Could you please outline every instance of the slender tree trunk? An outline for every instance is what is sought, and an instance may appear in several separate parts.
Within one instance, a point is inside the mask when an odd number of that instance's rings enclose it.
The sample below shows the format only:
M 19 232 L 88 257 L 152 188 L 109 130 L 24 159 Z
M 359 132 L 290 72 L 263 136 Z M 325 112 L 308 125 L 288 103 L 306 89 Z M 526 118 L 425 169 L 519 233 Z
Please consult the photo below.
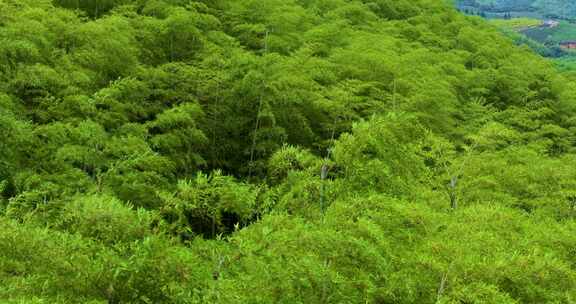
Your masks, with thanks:
M 457 190 L 457 186 L 458 180 L 456 176 L 453 176 L 451 179 L 449 186 L 449 193 L 451 205 L 451 209 L 456 209 L 458 205 Z
M 257 136 L 257 132 L 260 126 L 260 119 L 263 102 L 263 93 L 261 90 L 259 98 L 259 103 L 257 115 L 256 123 L 253 136 L 252 146 L 250 152 L 250 157 L 248 177 L 250 179 L 252 176 L 253 169 L 254 163 L 255 151 Z M 264 55 L 266 55 L 268 51 L 268 40 L 269 32 L 270 31 L 266 30 L 264 42 Z M 264 83 L 262 85 L 264 88 Z
M 441 280 L 437 293 L 436 303 L 439 303 L 443 295 L 445 288 L 445 287 L 447 280 L 448 273 L 444 273 L 441 279 Z

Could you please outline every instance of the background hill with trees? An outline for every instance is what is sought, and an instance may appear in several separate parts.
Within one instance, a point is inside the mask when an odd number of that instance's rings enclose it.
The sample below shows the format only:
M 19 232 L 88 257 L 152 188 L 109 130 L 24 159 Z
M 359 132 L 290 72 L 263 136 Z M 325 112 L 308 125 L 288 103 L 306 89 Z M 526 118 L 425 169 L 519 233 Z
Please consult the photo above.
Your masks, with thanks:
M 530 49 L 520 47 L 482 19 L 461 15 L 451 3 L 434 0 L 243 0 L 223 1 L 155 0 L 0 0 L 0 287 L 0 300 L 7 303 L 572 303 L 576 298 L 576 83 Z
M 576 18 L 576 4 L 574 1 L 566 0 L 456 0 L 457 4 L 462 7 L 475 8 L 483 11 L 499 13 L 509 12 L 529 12 L 538 13 L 544 16 L 566 19 L 572 19 Z

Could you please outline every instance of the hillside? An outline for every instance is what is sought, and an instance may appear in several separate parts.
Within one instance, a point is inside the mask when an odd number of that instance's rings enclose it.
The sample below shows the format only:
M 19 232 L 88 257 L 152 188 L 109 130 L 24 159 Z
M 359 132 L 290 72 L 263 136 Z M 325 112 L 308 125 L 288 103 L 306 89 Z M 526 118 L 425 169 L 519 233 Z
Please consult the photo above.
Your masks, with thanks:
M 457 1 L 456 6 L 458 10 L 468 15 L 479 16 L 496 26 L 519 46 L 527 46 L 540 55 L 551 59 L 560 71 L 569 72 L 576 70 L 576 25 L 571 17 L 565 17 L 545 12 L 557 5 L 555 1 L 541 2 L 543 6 L 540 12 L 533 6 L 526 6 L 526 2 L 506 1 L 502 2 L 486 1 Z
M 459 13 L 451 3 L 434 0 L 234 0 L 202 1 L 174 0 L 0 0 L 0 287 L 2 303 L 530 303 L 574 303 L 576 291 L 576 84 L 557 72 L 552 64 L 525 47 L 520 47 L 484 20 Z

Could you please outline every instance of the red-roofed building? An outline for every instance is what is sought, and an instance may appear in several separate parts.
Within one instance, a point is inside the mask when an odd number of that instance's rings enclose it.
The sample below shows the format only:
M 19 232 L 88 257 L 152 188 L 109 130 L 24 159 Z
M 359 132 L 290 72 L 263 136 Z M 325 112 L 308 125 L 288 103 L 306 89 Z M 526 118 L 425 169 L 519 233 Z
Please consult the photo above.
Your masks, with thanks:
M 562 48 L 569 49 L 576 49 L 576 41 L 563 41 L 565 42 L 561 42 L 560 45 Z

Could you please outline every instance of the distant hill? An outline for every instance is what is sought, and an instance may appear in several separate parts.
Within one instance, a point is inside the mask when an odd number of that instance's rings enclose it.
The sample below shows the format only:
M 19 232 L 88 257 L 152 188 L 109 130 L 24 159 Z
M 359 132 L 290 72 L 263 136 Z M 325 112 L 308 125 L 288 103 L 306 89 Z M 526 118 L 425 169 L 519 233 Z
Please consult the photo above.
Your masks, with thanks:
M 479 8 L 490 11 L 521 11 L 534 9 L 533 5 L 536 0 L 459 0 L 458 3 L 462 6 L 467 6 Z
M 492 12 L 537 12 L 549 17 L 554 17 L 564 19 L 576 19 L 576 1 L 570 0 L 458 0 L 457 2 L 459 7 L 466 7 L 475 8 L 483 11 Z
M 576 71 L 576 53 L 574 49 L 576 38 L 576 0 L 574 3 L 564 0 L 457 0 L 456 4 L 459 10 L 468 15 L 477 15 L 489 20 L 518 45 L 525 45 L 542 56 L 550 58 L 561 71 Z
M 514 30 L 540 24 L 539 20 L 485 19 L 458 14 L 451 1 L 433 0 L 0 0 L 0 304 L 144 304 L 331 303 L 458 304 L 576 303 L 576 73 L 560 74 L 550 62 L 501 33 L 491 22 L 506 21 L 512 35 L 523 36 Z

